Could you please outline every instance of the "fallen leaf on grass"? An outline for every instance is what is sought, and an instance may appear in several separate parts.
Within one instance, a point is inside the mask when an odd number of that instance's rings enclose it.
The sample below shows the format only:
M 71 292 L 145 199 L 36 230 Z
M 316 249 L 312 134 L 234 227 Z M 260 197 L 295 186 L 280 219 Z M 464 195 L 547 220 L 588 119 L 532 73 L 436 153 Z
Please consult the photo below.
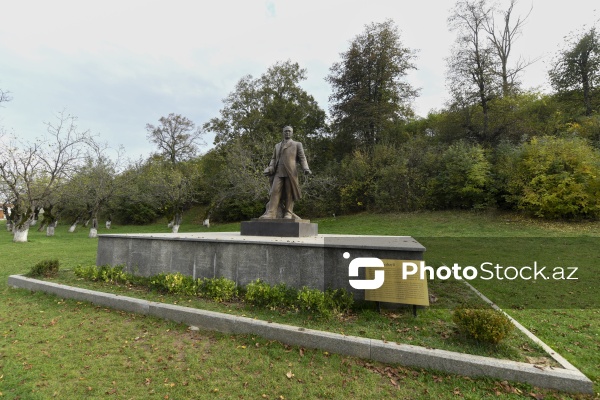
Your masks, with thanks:
M 531 357 L 527 356 L 526 358 L 528 363 L 533 364 L 535 364 L 535 366 L 549 366 L 550 364 L 550 360 L 546 357 Z
M 289 380 L 290 379 L 295 376 L 294 375 L 291 371 L 291 370 L 287 372 L 286 376 Z

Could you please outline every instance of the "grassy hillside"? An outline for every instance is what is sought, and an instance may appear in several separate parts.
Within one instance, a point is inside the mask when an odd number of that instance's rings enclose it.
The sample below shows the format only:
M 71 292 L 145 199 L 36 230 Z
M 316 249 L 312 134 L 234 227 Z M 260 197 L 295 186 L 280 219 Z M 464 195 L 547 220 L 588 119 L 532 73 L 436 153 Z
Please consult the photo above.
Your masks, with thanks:
M 6 287 L 6 279 L 10 274 L 25 273 L 39 260 L 58 257 L 65 269 L 81 264 L 94 264 L 97 241 L 89 238 L 83 228 L 70 235 L 66 226 L 58 226 L 55 238 L 31 231 L 29 243 L 15 244 L 0 223 L 0 334 L 0 396 L 7 398 L 37 399 L 56 398 L 104 398 L 110 395 L 119 398 L 359 398 L 454 398 L 458 396 L 476 399 L 501 395 L 514 398 L 543 395 L 547 398 L 568 398 L 572 396 L 484 379 L 467 379 L 457 376 L 372 363 L 313 350 L 296 348 L 250 336 L 235 336 L 189 331 L 186 326 Z M 489 296 L 511 300 L 507 311 L 557 350 L 596 382 L 597 392 L 600 373 L 599 307 L 594 303 L 598 287 L 592 279 L 599 264 L 594 252 L 600 233 L 600 223 L 541 223 L 510 214 L 432 212 L 415 214 L 346 216 L 319 220 L 320 233 L 340 233 L 414 236 L 427 246 L 426 263 L 435 266 L 457 262 L 467 265 L 489 261 L 522 265 L 536 260 L 554 265 L 571 261 L 585 269 L 570 299 L 585 297 L 591 308 L 568 306 L 526 308 L 528 298 L 521 295 L 532 290 L 475 281 L 476 286 Z M 184 221 L 180 231 L 237 231 L 239 224 L 219 224 L 206 228 L 199 225 L 191 213 Z M 142 227 L 116 226 L 109 233 L 150 232 L 168 232 L 166 222 Z M 561 295 L 553 288 L 551 294 Z

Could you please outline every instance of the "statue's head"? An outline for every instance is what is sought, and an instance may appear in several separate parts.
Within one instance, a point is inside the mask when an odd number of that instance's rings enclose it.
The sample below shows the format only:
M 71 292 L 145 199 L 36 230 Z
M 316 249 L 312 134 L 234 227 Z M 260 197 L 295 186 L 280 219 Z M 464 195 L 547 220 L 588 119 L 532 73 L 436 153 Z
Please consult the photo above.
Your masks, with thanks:
M 283 135 L 285 139 L 289 139 L 292 137 L 293 133 L 293 129 L 292 127 L 288 125 L 283 128 Z

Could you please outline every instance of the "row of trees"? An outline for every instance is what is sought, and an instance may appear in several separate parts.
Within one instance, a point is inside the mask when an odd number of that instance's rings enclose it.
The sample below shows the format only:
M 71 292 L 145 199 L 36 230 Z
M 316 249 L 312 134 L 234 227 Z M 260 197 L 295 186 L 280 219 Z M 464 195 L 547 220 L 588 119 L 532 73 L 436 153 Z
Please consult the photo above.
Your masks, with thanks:
M 157 153 L 148 159 L 124 166 L 120 156 L 112 157 L 86 132 L 79 132 L 72 117 L 60 114 L 57 124 L 48 124 L 48 137 L 35 143 L 19 143 L 13 138 L 1 147 L 1 188 L 7 204 L 13 204 L 11 223 L 17 240 L 22 240 L 41 208 L 49 230 L 59 217 L 72 223 L 92 220 L 92 234 L 101 213 L 125 223 L 144 223 L 166 215 L 176 232 L 184 210 L 195 203 L 205 205 L 208 215 L 221 220 L 239 220 L 260 215 L 268 196 L 268 183 L 262 174 L 283 126 L 293 125 L 296 139 L 303 142 L 314 175 L 301 182 L 305 196 L 296 208 L 301 215 L 316 216 L 365 211 L 385 212 L 430 209 L 499 207 L 524 210 L 540 217 L 598 217 L 600 213 L 600 127 L 598 82 L 600 67 L 600 48 L 595 28 L 571 37 L 552 62 L 549 79 L 556 92 L 545 94 L 524 90 L 518 76 L 531 61 L 520 59 L 513 61 L 512 48 L 527 17 L 513 16 L 515 0 L 504 11 L 491 6 L 488 0 L 458 1 L 447 22 L 458 38 L 448 63 L 447 77 L 451 98 L 446 107 L 418 119 L 410 107 L 418 91 L 406 82 L 406 74 L 415 67 L 415 52 L 402 45 L 398 29 L 392 21 L 370 24 L 352 40 L 325 80 L 331 84 L 330 121 L 312 96 L 301 87 L 307 71 L 292 61 L 278 62 L 257 78 L 245 75 L 223 102 L 219 115 L 199 127 L 178 113 L 159 118 L 159 125 L 147 124 L 148 139 L 156 145 Z M 216 146 L 199 158 L 196 154 L 203 134 L 214 133 Z M 9 100 L 7 92 L 1 92 L 4 100 Z

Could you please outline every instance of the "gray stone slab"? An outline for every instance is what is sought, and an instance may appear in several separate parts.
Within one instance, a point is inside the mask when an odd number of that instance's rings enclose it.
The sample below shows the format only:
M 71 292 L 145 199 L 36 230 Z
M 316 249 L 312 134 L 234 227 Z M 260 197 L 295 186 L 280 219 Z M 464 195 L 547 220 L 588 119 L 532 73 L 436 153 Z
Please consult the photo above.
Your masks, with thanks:
M 190 326 L 195 326 L 207 330 L 216 331 L 224 333 L 236 333 L 235 327 L 236 321 L 236 317 L 225 314 L 202 310 L 161 303 L 152 302 L 149 306 L 149 315 L 160 318 L 186 324 Z
M 241 223 L 241 229 L 240 234 L 243 236 L 263 236 L 286 237 L 303 237 L 318 236 L 318 224 L 309 222 L 305 220 L 268 219 L 262 220 L 256 219 L 251 221 L 245 221 Z
M 431 369 L 469 376 L 483 376 L 527 383 L 540 387 L 575 393 L 593 393 L 593 382 L 576 369 L 549 368 L 539 369 L 532 365 L 508 360 L 503 360 L 407 345 L 384 342 L 380 340 L 368 339 L 318 331 L 208 311 L 142 300 L 87 290 L 19 276 L 10 276 L 7 281 L 9 286 L 54 294 L 62 298 L 68 298 L 86 301 L 117 309 L 145 314 L 186 324 L 204 329 L 227 333 L 254 334 L 285 343 L 310 348 L 315 348 L 342 354 L 371 359 L 390 364 L 400 364 L 405 366 Z
M 56 296 L 62 298 L 67 298 L 79 301 L 87 301 L 94 304 L 111 308 L 114 308 L 129 312 L 141 314 L 148 314 L 148 310 L 149 306 L 147 301 L 124 296 L 120 296 L 112 294 L 93 291 L 54 283 L 25 277 L 17 275 L 9 276 L 8 283 L 9 286 L 35 291 L 42 291 Z
M 255 334 L 268 339 L 277 340 L 284 343 L 301 347 L 324 350 L 334 353 L 364 358 L 369 358 L 370 354 L 370 339 L 343 335 L 334 333 L 313 330 L 304 328 L 257 320 L 246 318 L 238 317 L 236 328 L 236 333 L 243 334 Z
M 422 259 L 425 248 L 411 237 L 401 236 L 323 235 L 298 238 L 243 236 L 238 233 L 215 233 L 155 234 L 99 235 L 97 265 L 109 264 L 114 265 L 125 264 L 127 271 L 144 276 L 178 272 L 197 278 L 227 277 L 242 286 L 259 278 L 271 284 L 284 283 L 299 289 L 305 286 L 321 290 L 343 288 L 353 293 L 358 301 L 364 298 L 364 291 L 356 290 L 349 285 L 348 268 L 350 260 L 343 257 L 344 252 L 350 253 L 352 258 L 369 257 L 418 260 Z M 271 225 L 293 225 L 293 222 L 264 222 Z
M 377 340 L 371 340 L 371 359 L 386 363 L 399 364 L 405 366 L 438 370 L 468 376 L 485 376 L 513 381 L 524 382 L 540 387 L 572 392 L 593 393 L 593 383 L 586 377 L 581 372 L 559 368 L 555 369 L 551 368 L 540 369 L 531 364 L 472 355 L 408 345 L 385 342 Z

